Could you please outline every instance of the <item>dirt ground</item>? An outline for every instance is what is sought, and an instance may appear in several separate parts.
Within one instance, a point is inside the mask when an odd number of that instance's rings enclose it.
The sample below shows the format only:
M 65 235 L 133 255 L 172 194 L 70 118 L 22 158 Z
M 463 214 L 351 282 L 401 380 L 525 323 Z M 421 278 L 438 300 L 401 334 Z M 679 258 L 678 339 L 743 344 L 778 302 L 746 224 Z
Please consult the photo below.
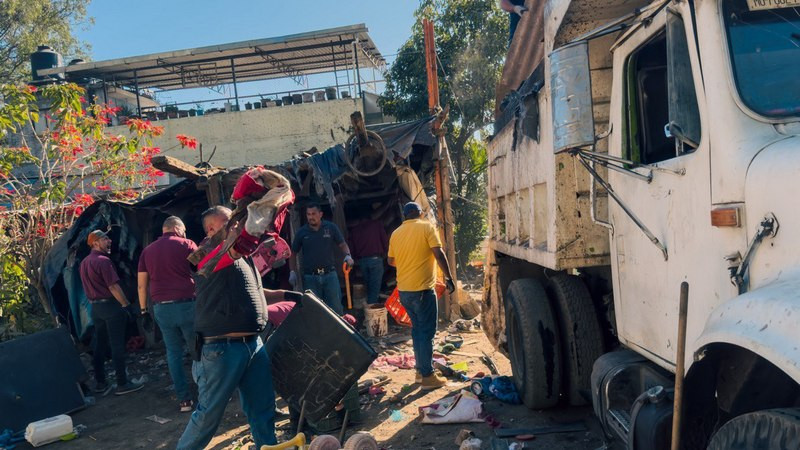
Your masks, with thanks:
M 148 382 L 142 391 L 123 396 L 96 397 L 96 403 L 72 415 L 74 424 L 84 425 L 86 429 L 77 440 L 49 445 L 53 450 L 112 449 L 151 449 L 174 448 L 189 418 L 190 413 L 180 413 L 167 370 L 163 349 L 141 351 L 131 354 L 129 370 L 134 378 L 144 374 Z M 347 436 L 361 430 L 370 432 L 384 449 L 457 449 L 454 439 L 461 429 L 471 430 L 483 443 L 482 449 L 490 449 L 494 430 L 486 423 L 439 425 L 424 425 L 419 422 L 418 408 L 469 387 L 469 383 L 452 381 L 445 387 L 434 391 L 422 392 L 414 382 L 414 370 L 400 369 L 387 374 L 372 368 L 362 379 L 385 375 L 391 376 L 391 382 L 385 386 L 386 394 L 377 396 L 361 395 L 361 422 L 348 427 Z M 484 401 L 484 410 L 498 420 L 503 428 L 527 428 L 579 423 L 586 427 L 586 431 L 555 434 L 538 434 L 534 439 L 523 442 L 524 448 L 593 450 L 603 447 L 602 435 L 589 407 L 566 407 L 544 411 L 532 411 L 521 405 L 508 405 L 493 398 Z M 208 449 L 249 449 L 252 444 L 247 423 L 238 403 L 238 395 L 234 395 L 227 408 L 224 419 Z M 464 342 L 460 352 L 476 355 L 486 352 L 493 360 L 501 375 L 511 375 L 510 363 L 506 357 L 493 349 L 483 333 L 479 331 L 461 332 Z M 389 336 L 382 339 L 370 339 L 372 346 L 383 355 L 412 353 L 409 330 L 401 327 L 391 327 Z M 448 361 L 455 363 L 466 361 L 471 375 L 481 371 L 489 374 L 487 367 L 475 356 L 451 355 Z M 294 435 L 289 430 L 288 418 L 277 421 L 279 443 Z M 390 402 L 390 397 L 399 392 L 404 385 L 409 385 L 400 402 Z M 442 324 L 437 335 L 437 343 L 449 334 Z M 158 423 L 147 418 L 156 415 L 167 423 Z M 185 370 L 190 374 L 188 357 Z M 83 355 L 89 368 L 88 355 Z M 17 448 L 32 448 L 24 444 Z M 338 436 L 339 430 L 331 433 Z

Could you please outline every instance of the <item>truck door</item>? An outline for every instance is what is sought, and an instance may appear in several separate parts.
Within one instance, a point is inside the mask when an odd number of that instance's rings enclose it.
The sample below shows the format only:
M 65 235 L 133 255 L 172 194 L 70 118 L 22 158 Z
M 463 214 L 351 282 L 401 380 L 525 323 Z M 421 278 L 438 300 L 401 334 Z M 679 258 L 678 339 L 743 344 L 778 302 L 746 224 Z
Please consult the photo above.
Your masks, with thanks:
M 611 109 L 612 132 L 609 151 L 613 155 L 640 163 L 656 166 L 656 170 L 632 169 L 643 174 L 653 173 L 650 182 L 618 172 L 609 172 L 609 181 L 616 192 L 666 248 L 666 256 L 616 204 L 610 204 L 609 213 L 614 229 L 612 236 L 612 261 L 614 272 L 615 307 L 619 338 L 626 345 L 646 355 L 668 369 L 673 369 L 676 337 L 679 284 L 685 280 L 694 281 L 702 278 L 703 266 L 719 262 L 701 254 L 709 241 L 710 172 L 708 136 L 704 126 L 703 91 L 691 17 L 684 1 L 682 9 L 662 9 L 649 24 L 643 24 L 613 51 L 613 87 Z

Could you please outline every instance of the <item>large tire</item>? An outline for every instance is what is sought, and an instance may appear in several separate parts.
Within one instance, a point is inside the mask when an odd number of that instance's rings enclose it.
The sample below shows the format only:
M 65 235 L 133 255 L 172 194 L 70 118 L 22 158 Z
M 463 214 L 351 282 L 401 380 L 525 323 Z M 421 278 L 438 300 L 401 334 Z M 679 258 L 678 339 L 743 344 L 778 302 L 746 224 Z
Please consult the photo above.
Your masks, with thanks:
M 591 374 L 594 361 L 604 353 L 603 334 L 591 296 L 584 282 L 577 276 L 559 273 L 548 279 L 547 292 L 551 300 L 560 332 L 560 339 L 562 351 L 564 379 L 564 393 L 571 405 L 585 405 L 588 401 L 580 392 L 591 393 Z
M 800 409 L 793 408 L 791 409 L 775 409 L 753 412 L 736 417 L 723 425 L 713 436 L 707 450 L 793 450 L 800 449 Z
M 561 351 L 558 331 L 550 303 L 541 284 L 536 279 L 519 279 L 510 283 L 506 296 L 506 331 L 514 381 L 525 405 L 532 409 L 544 409 L 554 406 L 558 403 L 561 385 Z

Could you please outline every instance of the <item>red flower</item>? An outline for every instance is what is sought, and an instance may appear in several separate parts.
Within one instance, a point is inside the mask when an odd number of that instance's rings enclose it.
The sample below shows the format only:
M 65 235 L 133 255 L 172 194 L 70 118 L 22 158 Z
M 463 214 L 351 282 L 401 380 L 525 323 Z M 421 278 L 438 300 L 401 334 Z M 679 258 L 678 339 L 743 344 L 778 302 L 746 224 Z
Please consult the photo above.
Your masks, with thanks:
M 88 206 L 94 203 L 95 200 L 94 197 L 88 194 L 76 194 L 74 197 L 73 201 L 78 204 L 82 206 Z
M 183 134 L 179 134 L 175 136 L 180 143 L 182 148 L 187 147 L 191 149 L 196 149 L 198 144 L 197 139 Z
M 97 185 L 96 188 L 97 190 L 104 191 L 110 191 L 111 189 L 111 187 L 107 185 Z
M 29 85 L 28 85 L 26 89 L 28 93 L 33 93 L 37 92 L 37 88 L 35 86 Z

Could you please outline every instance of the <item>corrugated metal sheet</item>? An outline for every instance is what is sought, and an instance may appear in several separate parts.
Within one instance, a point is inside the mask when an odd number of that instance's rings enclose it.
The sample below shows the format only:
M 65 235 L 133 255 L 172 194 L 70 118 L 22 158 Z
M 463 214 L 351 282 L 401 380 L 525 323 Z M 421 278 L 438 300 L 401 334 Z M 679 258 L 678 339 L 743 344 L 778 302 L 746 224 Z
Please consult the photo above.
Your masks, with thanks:
M 356 43 L 358 63 L 361 68 L 375 67 L 381 69 L 385 66 L 385 61 L 369 35 L 365 24 L 359 24 L 291 35 L 167 52 L 86 63 L 56 68 L 40 70 L 37 74 L 46 76 L 64 72 L 68 80 L 93 78 L 122 85 L 133 86 L 137 82 L 140 89 L 145 88 L 167 90 L 214 86 L 233 82 L 235 77 L 237 82 L 293 77 L 298 78 L 308 75 L 353 68 L 353 48 Z

